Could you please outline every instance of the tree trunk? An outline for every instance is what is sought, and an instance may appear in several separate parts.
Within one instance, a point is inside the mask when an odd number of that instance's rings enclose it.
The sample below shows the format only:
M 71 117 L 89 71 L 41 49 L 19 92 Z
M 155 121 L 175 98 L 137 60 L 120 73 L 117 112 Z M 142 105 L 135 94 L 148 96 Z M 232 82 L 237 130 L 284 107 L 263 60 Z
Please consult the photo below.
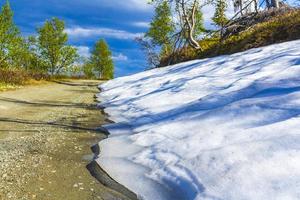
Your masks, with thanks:
M 258 13 L 258 0 L 254 0 L 255 12 Z
M 192 46 L 196 49 L 201 49 L 201 48 L 198 42 L 194 39 L 194 34 L 193 36 L 195 29 L 196 22 L 195 18 L 196 18 L 195 14 L 197 10 L 198 4 L 199 3 L 195 0 L 192 11 L 192 17 L 191 15 L 192 20 L 192 24 L 190 28 L 189 35 L 189 39 Z
M 194 0 L 192 10 L 191 16 L 188 16 L 188 15 L 185 8 L 185 1 L 183 0 L 181 2 L 182 15 L 184 16 L 182 16 L 188 28 L 188 39 L 187 37 L 188 42 L 193 48 L 197 49 L 201 49 L 200 45 L 199 44 L 194 37 L 195 25 L 196 25 L 195 16 L 196 18 L 195 14 L 197 10 L 198 2 L 198 0 Z

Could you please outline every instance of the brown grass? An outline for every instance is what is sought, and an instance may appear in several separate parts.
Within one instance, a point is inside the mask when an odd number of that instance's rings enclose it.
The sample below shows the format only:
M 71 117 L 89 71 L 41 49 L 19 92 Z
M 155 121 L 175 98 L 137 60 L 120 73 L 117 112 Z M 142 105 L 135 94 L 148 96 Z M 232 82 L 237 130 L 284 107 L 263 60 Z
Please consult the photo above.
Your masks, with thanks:
M 2 91 L 19 88 L 21 86 L 30 84 L 31 85 L 39 84 L 50 78 L 49 76 L 43 73 L 33 72 L 28 72 L 22 69 L 16 69 L 2 68 L 4 69 L 0 69 L 0 91 Z
M 49 76 L 43 73 L 32 72 L 28 72 L 22 69 L 0 69 L 0 82 L 15 85 L 23 85 L 27 83 L 29 81 L 33 79 L 38 81 L 41 80 L 45 80 L 49 79 Z
M 219 38 L 206 38 L 200 41 L 203 51 L 197 51 L 191 48 L 186 48 L 182 49 L 173 56 L 172 64 L 195 59 L 198 59 L 211 57 L 228 54 L 232 54 L 250 49 L 264 46 L 272 44 L 295 40 L 300 39 L 300 9 L 295 9 L 293 10 L 289 10 L 283 14 L 277 15 L 266 21 L 257 24 L 240 33 L 237 35 L 233 35 L 226 39 L 221 43 Z M 165 66 L 170 58 L 170 55 L 161 60 L 161 66 Z

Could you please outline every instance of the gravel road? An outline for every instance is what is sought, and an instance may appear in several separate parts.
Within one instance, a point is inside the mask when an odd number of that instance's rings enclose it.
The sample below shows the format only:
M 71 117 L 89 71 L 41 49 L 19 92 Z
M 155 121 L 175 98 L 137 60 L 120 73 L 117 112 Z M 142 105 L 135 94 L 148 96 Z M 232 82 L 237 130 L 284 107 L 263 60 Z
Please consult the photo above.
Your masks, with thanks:
M 106 187 L 92 177 L 86 167 L 93 160 L 93 155 L 90 148 L 94 144 L 105 138 L 105 134 L 94 130 L 101 125 L 105 123 L 105 118 L 100 110 L 96 109 L 93 96 L 98 92 L 96 85 L 100 82 L 90 81 L 71 81 L 73 82 L 51 83 L 43 85 L 26 87 L 15 91 L 1 92 L 0 95 L 0 199 L 4 200 L 8 199 L 19 200 L 35 199 L 42 200 L 82 200 L 105 199 L 128 199 L 123 195 Z

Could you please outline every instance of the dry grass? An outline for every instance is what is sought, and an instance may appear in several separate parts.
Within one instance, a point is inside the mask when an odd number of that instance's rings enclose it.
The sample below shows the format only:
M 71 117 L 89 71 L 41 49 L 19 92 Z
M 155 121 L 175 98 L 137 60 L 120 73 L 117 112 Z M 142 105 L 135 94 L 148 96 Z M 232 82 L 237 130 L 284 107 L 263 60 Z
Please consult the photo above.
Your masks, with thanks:
M 230 54 L 268 45 L 278 43 L 300 39 L 300 9 L 295 9 L 293 10 L 288 10 L 283 14 L 281 13 L 272 17 L 266 21 L 261 22 L 256 24 L 242 32 L 236 35 L 232 35 L 220 43 L 220 38 L 206 38 L 200 41 L 203 51 L 196 51 L 191 48 L 185 48 L 181 50 L 175 55 L 173 57 L 172 64 L 195 59 L 212 57 L 222 55 Z M 171 56 L 161 59 L 161 66 L 165 66 L 168 61 Z
M 24 85 L 34 85 L 43 83 L 47 80 L 49 80 L 49 76 L 42 73 L 32 72 L 28 72 L 22 69 L 0 69 L 0 91 L 3 91 L 15 89 L 19 88 Z

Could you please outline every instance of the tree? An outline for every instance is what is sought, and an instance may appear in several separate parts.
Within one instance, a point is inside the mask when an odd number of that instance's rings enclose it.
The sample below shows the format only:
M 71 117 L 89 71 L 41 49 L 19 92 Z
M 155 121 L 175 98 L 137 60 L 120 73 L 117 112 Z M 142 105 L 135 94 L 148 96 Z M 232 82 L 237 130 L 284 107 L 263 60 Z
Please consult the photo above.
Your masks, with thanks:
M 7 1 L 5 5 L 2 8 L 0 15 L 0 67 L 6 67 L 10 65 L 12 65 L 11 60 L 13 52 L 18 48 L 21 40 L 20 33 L 13 21 L 13 13 L 10 6 L 9 1 Z
M 200 0 L 151 0 L 150 2 L 158 7 L 168 3 L 168 6 L 171 10 L 171 20 L 176 21 L 174 29 L 175 31 L 172 37 L 172 42 L 173 50 L 188 45 L 196 49 L 202 49 L 197 40 L 199 35 L 203 33 L 204 29 L 203 26 L 203 22 L 201 9 L 206 4 L 200 4 Z
M 172 14 L 171 9 L 167 0 L 163 0 L 162 2 L 155 4 L 155 14 L 150 24 L 150 28 L 146 33 L 144 37 L 135 38 L 140 45 L 147 57 L 149 68 L 154 68 L 158 66 L 160 57 L 170 54 L 172 50 L 172 36 L 175 30 L 175 25 L 172 19 Z M 157 53 L 157 49 L 161 49 L 160 53 Z
M 201 50 L 202 49 L 197 40 L 197 34 L 196 36 L 197 31 L 196 29 L 202 21 L 198 21 L 200 20 L 196 18 L 200 16 L 200 14 L 199 13 L 202 6 L 200 6 L 200 1 L 198 0 L 174 0 L 177 13 L 181 30 L 179 35 L 183 35 L 185 41 L 188 42 L 191 47 Z
M 43 59 L 42 55 L 42 51 L 39 45 L 38 38 L 34 36 L 30 36 L 26 39 L 27 47 L 29 52 L 30 62 L 30 66 L 26 69 L 33 71 L 46 73 L 49 72 L 49 67 L 47 66 L 47 62 Z
M 198 9 L 195 14 L 195 29 L 194 34 L 197 39 L 201 34 L 202 34 L 206 32 L 206 30 L 204 26 L 204 23 L 203 14 L 201 10 L 201 7 L 198 7 Z
M 154 45 L 160 45 L 158 46 L 168 45 L 171 43 L 171 39 L 172 35 L 174 32 L 175 28 L 173 23 L 171 10 L 167 1 L 163 1 L 162 3 L 157 5 L 155 9 L 155 14 L 150 25 L 150 27 L 145 36 L 151 38 L 152 41 Z
M 70 66 L 74 64 L 79 57 L 78 53 L 76 48 L 67 45 L 68 37 L 64 31 L 65 27 L 65 23 L 57 18 L 53 18 L 52 20 L 46 22 L 43 27 L 38 29 L 39 36 L 38 37 L 38 46 L 40 53 L 41 57 L 44 61 L 48 70 L 52 75 L 61 73 L 62 71 L 66 71 Z
M 97 42 L 96 43 L 89 62 L 90 62 L 88 66 L 92 66 L 92 69 L 98 73 L 98 77 L 102 79 L 113 79 L 114 77 L 114 65 L 111 52 L 108 45 L 104 39 L 101 39 Z
M 268 9 L 273 8 L 279 8 L 279 0 L 266 0 L 266 5 Z
M 216 0 L 215 11 L 214 15 L 212 19 L 216 26 L 219 26 L 222 30 L 223 28 L 226 24 L 228 21 L 227 16 L 226 18 L 225 12 L 227 8 L 227 5 L 225 0 Z
M 156 45 L 154 45 L 152 41 L 145 37 L 138 37 L 135 39 L 137 43 L 138 42 L 141 47 L 141 50 L 145 53 L 147 60 L 148 68 L 150 69 L 158 67 L 160 63 L 160 59 L 163 53 L 165 56 L 166 52 L 162 52 L 161 55 L 158 54 L 156 50 Z M 162 51 L 163 51 L 163 46 L 161 50 Z
M 86 62 L 82 67 L 83 67 L 83 72 L 86 78 L 87 78 L 91 79 L 96 78 L 95 75 L 93 67 L 90 62 Z
M 221 29 L 220 32 L 219 36 L 221 37 L 221 41 L 224 35 L 224 28 L 228 21 L 228 20 L 225 13 L 227 8 L 227 5 L 226 0 L 216 0 L 215 5 L 215 11 L 214 15 L 212 19 L 215 25 L 219 27 Z
M 23 38 L 19 37 L 18 40 L 15 41 L 15 45 L 14 48 L 11 49 L 10 54 L 11 55 L 10 62 L 16 67 L 24 68 L 26 70 L 31 70 L 32 64 L 33 54 L 30 50 L 29 44 L 27 40 Z
M 198 42 L 199 36 L 205 32 L 205 29 L 203 23 L 203 15 L 201 8 L 205 5 L 200 5 L 200 0 L 150 0 L 150 2 L 155 8 L 155 14 L 150 24 L 150 28 L 143 38 L 137 38 L 136 41 L 138 41 L 141 46 L 143 51 L 146 53 L 150 67 L 151 68 L 159 66 L 162 59 L 167 58 L 169 65 L 173 59 L 172 55 L 175 55 L 175 52 L 186 46 L 190 46 L 196 49 L 202 50 Z

